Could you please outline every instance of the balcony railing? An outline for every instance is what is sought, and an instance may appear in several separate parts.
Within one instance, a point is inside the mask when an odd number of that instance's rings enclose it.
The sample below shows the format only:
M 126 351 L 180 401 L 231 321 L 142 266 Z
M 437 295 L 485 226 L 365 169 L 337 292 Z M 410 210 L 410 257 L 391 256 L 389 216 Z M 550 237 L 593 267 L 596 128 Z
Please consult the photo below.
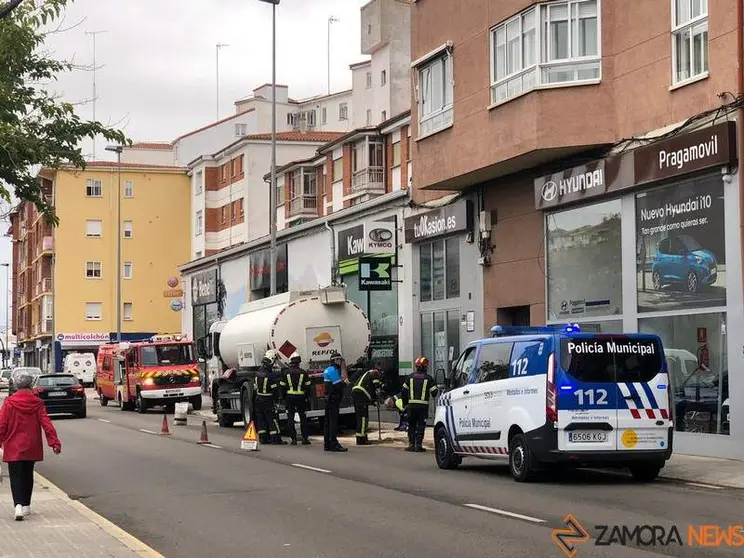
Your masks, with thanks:
M 381 168 L 368 168 L 355 172 L 352 178 L 352 192 L 357 193 L 379 192 L 384 193 L 384 170 Z
M 51 278 L 44 278 L 36 284 L 35 289 L 35 296 L 40 296 L 41 294 L 51 292 L 52 288 Z
M 299 196 L 292 199 L 290 203 L 290 216 L 307 215 L 317 215 L 317 196 Z

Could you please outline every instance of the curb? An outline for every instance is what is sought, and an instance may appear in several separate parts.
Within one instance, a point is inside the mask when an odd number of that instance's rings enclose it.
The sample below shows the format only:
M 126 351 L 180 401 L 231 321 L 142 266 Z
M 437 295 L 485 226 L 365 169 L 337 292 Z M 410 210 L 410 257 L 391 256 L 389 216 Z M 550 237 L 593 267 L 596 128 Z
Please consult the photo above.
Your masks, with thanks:
M 98 514 L 80 502 L 72 499 L 61 489 L 40 474 L 35 472 L 38 482 L 46 489 L 57 493 L 70 505 L 78 510 L 81 514 L 85 516 L 98 526 L 105 532 L 117 540 L 134 553 L 140 556 L 154 558 L 166 558 L 164 556 L 102 516 Z

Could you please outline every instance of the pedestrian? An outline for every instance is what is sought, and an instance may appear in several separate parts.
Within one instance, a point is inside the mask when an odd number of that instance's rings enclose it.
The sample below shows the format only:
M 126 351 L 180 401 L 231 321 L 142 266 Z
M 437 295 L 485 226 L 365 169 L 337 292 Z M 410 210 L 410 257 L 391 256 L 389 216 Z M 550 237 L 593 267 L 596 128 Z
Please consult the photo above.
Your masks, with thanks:
M 254 381 L 255 411 L 259 442 L 263 444 L 286 444 L 281 437 L 275 403 L 280 387 L 274 372 L 274 364 L 277 359 L 275 351 L 270 350 L 265 353 Z
M 290 365 L 280 383 L 284 391 L 288 427 L 292 445 L 297 445 L 297 434 L 294 422 L 295 414 L 299 415 L 302 440 L 302 445 L 310 445 L 309 434 L 309 426 L 307 418 L 310 391 L 312 384 L 307 372 L 300 367 L 301 357 L 296 351 L 290 358 Z
M 368 445 L 368 435 L 369 407 L 373 402 L 377 400 L 377 394 L 380 384 L 380 371 L 374 367 L 367 370 L 362 369 L 352 380 L 352 397 L 354 404 L 356 420 L 356 445 Z
M 428 358 L 421 356 L 414 361 L 415 371 L 408 378 L 402 387 L 403 395 L 407 398 L 408 430 L 409 445 L 406 451 L 424 452 L 423 441 L 429 409 L 430 400 L 437 396 L 438 388 L 434 379 L 428 373 Z
M 340 406 L 345 386 L 349 383 L 346 371 L 346 366 L 342 355 L 335 350 L 330 357 L 330 364 L 325 370 L 323 376 L 324 380 L 325 398 L 324 435 L 324 450 L 332 452 L 345 452 L 349 450 L 340 444 L 337 437 Z
M 33 489 L 35 462 L 43 460 L 43 450 L 41 432 L 43 428 L 48 444 L 57 455 L 61 452 L 61 444 L 51 420 L 46 411 L 43 401 L 30 390 L 34 378 L 28 374 L 21 374 L 13 381 L 17 391 L 6 399 L 0 410 L 0 446 L 3 450 L 3 461 L 7 463 L 15 512 L 15 520 L 20 521 L 29 514 Z

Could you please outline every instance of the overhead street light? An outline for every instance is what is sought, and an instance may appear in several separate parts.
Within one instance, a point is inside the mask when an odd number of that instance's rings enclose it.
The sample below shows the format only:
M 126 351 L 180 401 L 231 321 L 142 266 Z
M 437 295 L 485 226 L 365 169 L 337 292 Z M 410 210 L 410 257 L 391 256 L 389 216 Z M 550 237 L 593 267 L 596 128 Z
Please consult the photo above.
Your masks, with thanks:
M 117 156 L 118 185 L 117 192 L 117 271 L 116 279 L 117 311 L 116 317 L 117 324 L 117 332 L 116 339 L 117 343 L 121 342 L 121 338 L 122 286 L 121 278 L 122 272 L 122 233 L 121 229 L 122 217 L 121 191 L 122 187 L 121 178 L 121 157 L 123 150 L 123 146 L 119 145 L 112 145 L 105 148 L 106 151 L 115 152 Z
M 276 195 L 276 183 L 277 179 L 276 174 L 276 6 L 280 4 L 280 0 L 258 0 L 261 2 L 267 3 L 272 5 L 272 120 L 271 143 L 271 167 L 270 206 L 269 220 L 270 230 L 270 259 L 271 263 L 270 282 L 270 296 L 277 295 L 277 277 L 276 273 L 277 261 L 276 236 L 277 234 L 276 211 L 277 204 Z
M 2 263 L 1 266 L 6 268 L 6 280 L 5 284 L 6 298 L 5 332 L 3 360 L 3 365 L 6 366 L 10 358 L 9 347 L 9 321 L 8 321 L 10 310 L 10 294 L 9 287 L 10 263 Z

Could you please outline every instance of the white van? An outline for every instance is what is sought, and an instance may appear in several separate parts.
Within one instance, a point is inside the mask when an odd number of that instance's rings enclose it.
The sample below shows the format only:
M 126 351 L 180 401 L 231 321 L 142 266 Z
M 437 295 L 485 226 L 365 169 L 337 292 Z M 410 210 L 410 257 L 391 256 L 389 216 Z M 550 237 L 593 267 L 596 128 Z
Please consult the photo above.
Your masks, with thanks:
M 64 373 L 73 374 L 85 385 L 93 385 L 96 369 L 96 356 L 92 353 L 68 353 L 65 358 L 63 368 Z
M 614 334 L 581 333 L 577 325 L 561 329 L 554 327 L 496 327 L 492 329 L 494 337 L 469 343 L 453 367 L 452 389 L 439 397 L 434 426 L 436 463 L 443 469 L 454 469 L 465 456 L 508 461 L 512 477 L 518 481 L 530 480 L 537 472 L 558 466 L 627 467 L 638 481 L 654 480 L 672 454 L 673 418 L 667 366 L 661 341 L 657 336 L 648 334 Z

